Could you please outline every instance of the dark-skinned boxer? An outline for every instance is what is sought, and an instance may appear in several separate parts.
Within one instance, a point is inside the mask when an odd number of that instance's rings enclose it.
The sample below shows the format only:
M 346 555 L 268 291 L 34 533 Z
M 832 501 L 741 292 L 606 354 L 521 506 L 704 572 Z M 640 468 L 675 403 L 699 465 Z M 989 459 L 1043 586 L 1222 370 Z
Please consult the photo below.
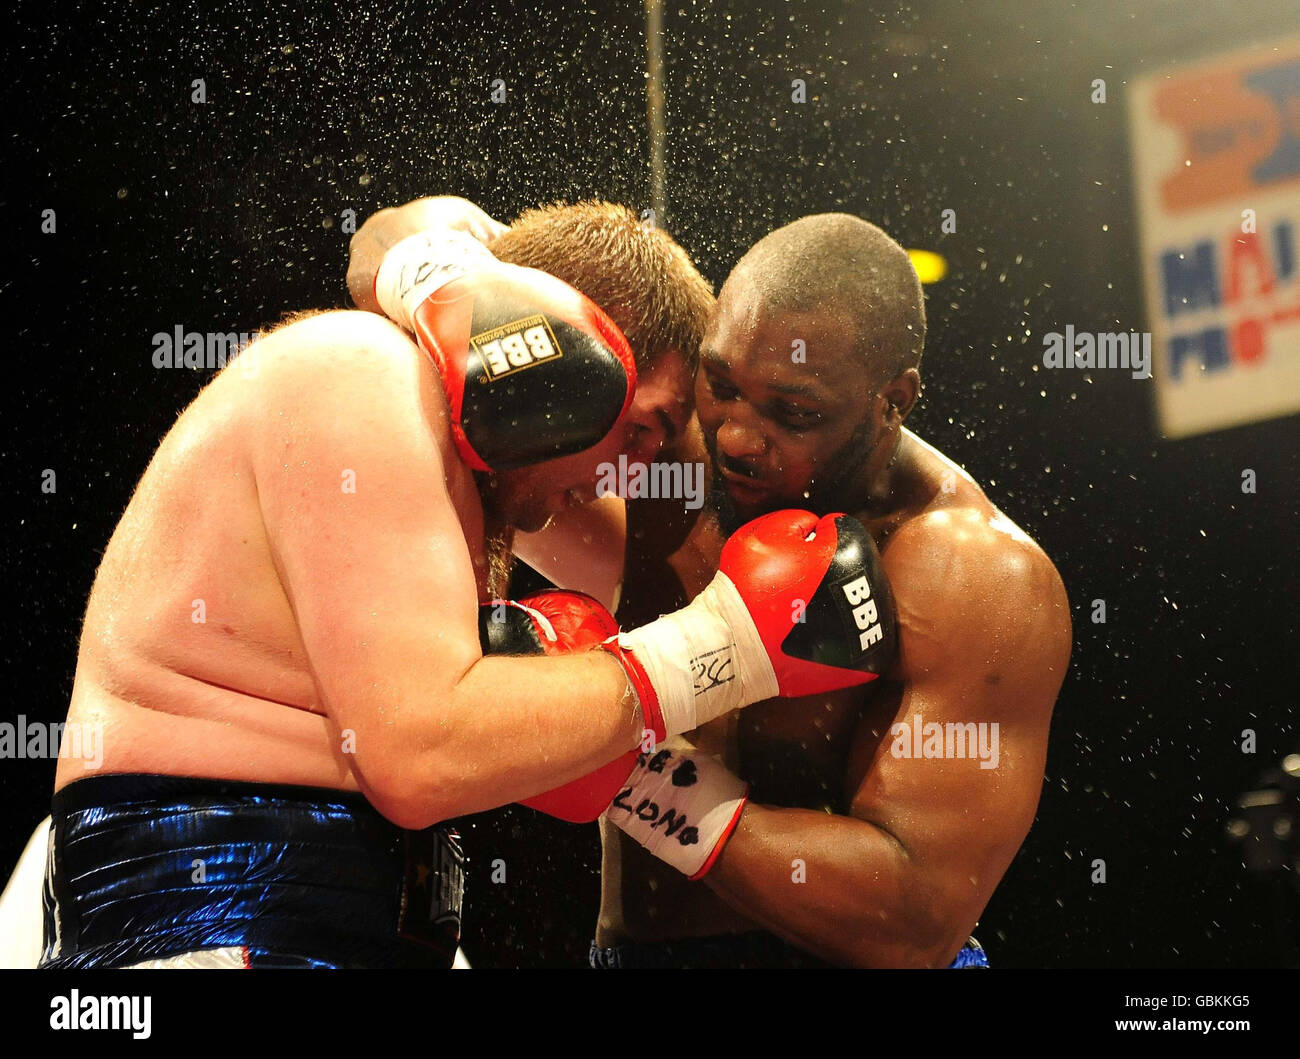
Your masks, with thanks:
M 615 600 L 624 629 L 650 620 L 690 599 L 713 575 L 729 529 L 767 510 L 794 505 L 853 513 L 871 532 L 897 606 L 899 653 L 880 680 L 862 688 L 799 700 L 774 701 L 717 720 L 683 737 L 696 753 L 717 756 L 746 784 L 748 798 L 734 834 L 702 881 L 690 881 L 621 833 L 612 814 L 604 820 L 603 900 L 591 960 L 600 967 L 868 966 L 980 966 L 986 961 L 967 938 L 1031 825 L 1039 797 L 1051 710 L 1069 661 L 1069 604 L 1053 564 L 961 468 L 902 426 L 918 398 L 925 323 L 920 285 L 903 249 L 876 227 L 847 215 L 819 215 L 790 224 L 756 244 L 726 280 L 703 344 L 695 396 L 699 422 L 666 458 L 709 463 L 712 502 L 698 515 L 669 500 L 605 501 L 557 520 L 520 552 L 558 584 Z M 625 565 L 612 577 L 592 578 L 576 545 L 585 535 L 625 541 Z
M 522 798 L 577 779 L 653 737 L 661 742 L 754 700 L 868 680 L 852 610 L 831 607 L 813 644 L 785 651 L 796 597 L 834 598 L 844 586 L 821 581 L 863 574 L 862 558 L 839 546 L 861 532 L 848 523 L 784 516 L 737 538 L 736 558 L 696 603 L 636 632 L 560 658 L 483 656 L 477 607 L 493 598 L 490 538 L 511 527 L 535 530 L 594 491 L 595 467 L 627 447 L 621 420 L 633 398 L 634 356 L 612 319 L 560 279 L 486 258 L 477 242 L 464 237 L 421 248 L 420 261 L 393 256 L 379 282 L 389 307 L 420 340 L 369 313 L 326 313 L 291 323 L 259 341 L 254 371 L 232 363 L 189 406 L 159 446 L 105 552 L 87 609 L 68 721 L 104 726 L 104 768 L 91 777 L 61 758 L 52 810 L 43 966 L 449 966 L 459 920 L 458 848 L 437 821 Z M 729 679 L 699 690 L 695 666 L 721 659 Z M 777 570 L 749 559 L 756 540 L 782 554 Z

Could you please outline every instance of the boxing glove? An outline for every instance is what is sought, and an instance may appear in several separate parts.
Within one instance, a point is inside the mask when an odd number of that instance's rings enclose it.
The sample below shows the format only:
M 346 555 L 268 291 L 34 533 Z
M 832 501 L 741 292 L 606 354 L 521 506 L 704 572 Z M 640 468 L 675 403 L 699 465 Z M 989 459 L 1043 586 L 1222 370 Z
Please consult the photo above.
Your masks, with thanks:
M 410 331 L 435 364 L 448 398 L 454 441 L 463 460 L 476 471 L 505 470 L 572 454 L 596 445 L 609 433 L 631 403 L 636 381 L 635 357 L 620 330 L 599 307 L 566 283 L 546 273 L 497 261 L 483 245 L 465 232 L 433 230 L 408 237 L 387 252 L 375 280 L 375 294 L 386 315 Z
M 516 601 L 498 601 L 480 606 L 479 619 L 480 641 L 484 654 L 561 654 L 593 648 L 619 631 L 614 618 L 598 601 L 581 593 L 550 589 Z M 636 762 L 638 750 L 632 750 L 591 773 L 520 803 L 568 822 L 583 823 L 596 820 L 624 785 Z
M 698 750 L 681 737 L 672 738 L 653 753 L 642 753 L 636 756 L 635 767 L 603 816 L 653 855 L 694 880 L 704 877 L 713 865 L 738 824 L 748 799 L 748 785 L 729 770 L 715 757 Z
M 569 822 L 588 823 L 603 815 L 662 860 L 692 878 L 701 878 L 711 867 L 739 820 L 748 796 L 748 786 L 716 760 L 679 739 L 645 752 L 632 750 L 591 773 L 521 802 L 525 806 Z M 485 654 L 560 654 L 592 648 L 618 632 L 614 619 L 598 601 L 580 593 L 552 589 L 515 601 L 495 601 L 479 608 L 480 641 Z
M 892 598 L 872 539 L 860 522 L 840 513 L 819 517 L 809 512 L 786 510 L 765 515 L 743 526 L 724 544 L 719 571 L 711 583 L 685 608 L 601 645 L 619 657 L 639 698 L 643 715 L 659 741 L 735 709 L 775 696 L 798 697 L 866 683 L 876 679 L 892 662 L 897 636 Z

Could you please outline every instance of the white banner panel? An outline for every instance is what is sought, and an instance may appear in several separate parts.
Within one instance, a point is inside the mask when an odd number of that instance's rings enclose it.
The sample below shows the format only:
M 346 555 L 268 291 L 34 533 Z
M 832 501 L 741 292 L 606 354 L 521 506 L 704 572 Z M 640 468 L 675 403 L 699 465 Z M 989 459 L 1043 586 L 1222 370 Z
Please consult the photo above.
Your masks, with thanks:
M 1131 87 L 1130 112 L 1146 306 L 1155 348 L 1153 370 L 1160 430 L 1166 437 L 1181 437 L 1300 411 L 1300 282 L 1296 238 L 1300 230 L 1300 39 L 1287 39 L 1137 79 Z

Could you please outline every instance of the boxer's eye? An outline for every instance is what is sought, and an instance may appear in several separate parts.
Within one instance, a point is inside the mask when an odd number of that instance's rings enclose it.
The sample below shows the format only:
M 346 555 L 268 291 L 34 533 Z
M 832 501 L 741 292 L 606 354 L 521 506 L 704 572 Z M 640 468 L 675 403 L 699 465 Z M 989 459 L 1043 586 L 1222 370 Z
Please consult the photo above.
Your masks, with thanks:
M 782 402 L 778 402 L 772 406 L 772 418 L 783 428 L 795 433 L 799 433 L 813 428 L 820 424 L 822 420 L 821 414 L 806 408 Z
M 723 380 L 719 379 L 712 375 L 708 375 L 706 380 L 711 396 L 715 399 L 721 401 L 728 401 L 736 398 L 739 391 L 733 386 Z

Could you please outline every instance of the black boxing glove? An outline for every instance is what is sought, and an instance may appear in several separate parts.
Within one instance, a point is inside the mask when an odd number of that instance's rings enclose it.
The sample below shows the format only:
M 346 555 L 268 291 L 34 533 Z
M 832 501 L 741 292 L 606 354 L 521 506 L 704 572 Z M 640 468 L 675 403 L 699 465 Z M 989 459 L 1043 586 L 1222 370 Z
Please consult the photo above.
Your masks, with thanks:
M 636 384 L 635 360 L 623 334 L 604 312 L 581 293 L 550 274 L 497 261 L 484 246 L 467 233 L 433 229 L 407 238 L 389 250 L 375 278 L 375 294 L 386 315 L 411 332 L 436 364 L 449 401 L 454 439 L 462 459 L 476 471 L 503 470 L 561 457 L 590 448 L 604 439 L 631 403 Z

